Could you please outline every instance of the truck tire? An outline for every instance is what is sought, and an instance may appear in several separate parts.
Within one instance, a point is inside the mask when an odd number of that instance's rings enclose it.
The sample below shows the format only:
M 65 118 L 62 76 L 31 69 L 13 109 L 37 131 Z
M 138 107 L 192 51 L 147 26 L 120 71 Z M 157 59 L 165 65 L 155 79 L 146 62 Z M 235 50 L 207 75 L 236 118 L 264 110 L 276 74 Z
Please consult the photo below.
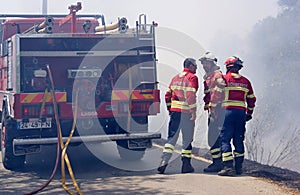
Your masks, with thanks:
M 129 161 L 134 161 L 141 160 L 144 156 L 146 148 L 133 149 L 129 149 L 128 146 L 127 142 L 126 140 L 122 140 L 120 141 L 116 141 L 117 143 L 117 147 L 119 154 L 122 160 L 123 159 Z
M 16 122 L 14 121 L 9 117 L 7 117 L 3 122 L 2 120 L 1 137 L 1 149 L 3 166 L 7 169 L 10 170 L 15 170 L 22 169 L 24 165 L 25 159 L 25 155 L 19 156 L 15 156 L 13 153 L 13 140 L 15 135 L 16 129 Z

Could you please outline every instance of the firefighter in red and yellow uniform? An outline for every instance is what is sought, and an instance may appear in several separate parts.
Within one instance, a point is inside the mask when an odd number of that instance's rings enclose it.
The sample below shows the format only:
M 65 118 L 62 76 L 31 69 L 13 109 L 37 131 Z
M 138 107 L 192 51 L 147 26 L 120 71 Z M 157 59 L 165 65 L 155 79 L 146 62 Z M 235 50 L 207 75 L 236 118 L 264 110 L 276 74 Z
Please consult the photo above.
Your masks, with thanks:
M 217 66 L 217 59 L 212 52 L 206 52 L 201 56 L 200 61 L 206 73 L 203 78 L 204 78 L 204 97 L 203 99 L 205 104 L 204 109 L 208 111 L 209 115 L 208 120 L 208 144 L 210 148 L 210 152 L 212 157 L 213 163 L 203 170 L 205 172 L 219 172 L 223 168 L 221 156 L 221 144 L 219 135 L 223 124 L 224 118 L 224 109 L 222 106 L 222 102 L 224 98 L 224 89 L 226 84 L 222 73 L 219 66 Z
M 165 99 L 166 103 L 170 116 L 168 131 L 168 137 L 167 142 L 164 147 L 161 162 L 157 170 L 160 174 L 164 173 L 169 161 L 171 157 L 179 135 L 180 129 L 182 133 L 182 151 L 181 156 L 182 162 L 182 166 L 181 173 L 187 173 L 194 172 L 194 169 L 191 164 L 192 147 L 192 143 L 194 134 L 194 130 L 196 115 L 196 95 L 198 88 L 198 77 L 194 74 L 196 73 L 197 65 L 195 59 L 191 58 L 187 58 L 184 62 L 184 70 L 173 78 L 171 82 L 165 95 Z
M 225 109 L 225 117 L 223 127 L 220 134 L 221 138 L 221 143 L 222 159 L 224 167 L 217 175 L 224 176 L 232 176 L 236 174 L 238 175 L 242 174 L 242 166 L 244 159 L 244 140 L 246 128 L 245 129 L 246 122 L 252 119 L 253 110 L 255 106 L 256 98 L 253 91 L 251 83 L 247 78 L 239 74 L 239 70 L 243 67 L 243 61 L 235 56 L 233 56 L 228 58 L 225 62 L 227 72 L 224 77 L 226 82 L 225 93 L 225 98 L 223 102 Z M 232 154 L 231 143 L 231 139 L 234 146 L 234 150 Z

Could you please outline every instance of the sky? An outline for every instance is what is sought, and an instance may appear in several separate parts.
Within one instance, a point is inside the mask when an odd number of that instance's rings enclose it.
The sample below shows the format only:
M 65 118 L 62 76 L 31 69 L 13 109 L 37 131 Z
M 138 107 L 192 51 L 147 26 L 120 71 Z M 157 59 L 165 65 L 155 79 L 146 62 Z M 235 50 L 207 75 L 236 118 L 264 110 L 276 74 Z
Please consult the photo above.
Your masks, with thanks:
M 205 48 L 209 48 L 210 44 L 216 36 L 221 36 L 225 32 L 230 32 L 242 38 L 250 31 L 255 23 L 268 16 L 275 16 L 278 12 L 277 0 L 225 0 L 187 0 L 185 1 L 179 0 L 109 0 L 77 0 L 82 2 L 82 9 L 78 13 L 85 14 L 104 14 L 106 23 L 115 22 L 119 16 L 128 18 L 129 24 L 134 26 L 139 14 L 143 13 L 147 15 L 147 20 L 152 21 L 156 21 L 160 27 L 166 27 L 175 29 L 187 34 L 202 44 Z M 43 0 L 8 0 L 5 5 L 0 7 L 0 14 L 42 14 L 42 4 Z M 56 13 L 63 14 L 68 14 L 68 5 L 76 4 L 76 0 L 48 0 L 47 13 L 52 14 Z

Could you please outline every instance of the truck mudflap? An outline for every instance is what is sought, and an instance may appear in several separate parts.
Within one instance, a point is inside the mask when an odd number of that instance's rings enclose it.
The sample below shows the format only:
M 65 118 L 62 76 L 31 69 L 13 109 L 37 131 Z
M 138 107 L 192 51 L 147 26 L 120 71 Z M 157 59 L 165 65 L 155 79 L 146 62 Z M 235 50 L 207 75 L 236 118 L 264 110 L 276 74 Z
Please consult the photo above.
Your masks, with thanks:
M 162 134 L 158 133 L 129 133 L 127 134 L 105 135 L 93 135 L 77 136 L 73 136 L 71 139 L 70 143 L 81 143 L 86 142 L 84 143 L 93 142 L 105 142 L 123 140 L 128 140 L 129 148 L 138 148 L 143 147 L 148 148 L 146 147 L 150 146 L 151 148 L 151 144 L 149 145 L 149 144 L 150 140 L 155 139 L 160 139 Z M 16 155 L 20 155 L 25 154 L 22 152 L 17 150 L 18 146 L 25 146 L 42 145 L 46 145 L 57 144 L 58 138 L 56 137 L 52 137 L 50 138 L 34 138 L 14 139 L 13 142 L 14 154 Z M 136 145 L 136 143 L 144 143 L 140 141 L 143 140 L 147 140 L 144 142 L 148 144 Z M 63 142 L 67 141 L 68 137 L 62 137 Z M 34 153 L 33 151 L 31 152 L 25 152 L 28 153 Z

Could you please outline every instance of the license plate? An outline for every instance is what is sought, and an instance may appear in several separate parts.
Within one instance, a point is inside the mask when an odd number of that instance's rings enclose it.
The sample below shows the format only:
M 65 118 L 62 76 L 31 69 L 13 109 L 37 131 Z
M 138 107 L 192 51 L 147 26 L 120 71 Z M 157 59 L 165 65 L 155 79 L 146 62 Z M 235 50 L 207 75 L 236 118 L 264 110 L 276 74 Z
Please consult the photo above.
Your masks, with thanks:
M 51 120 L 46 120 L 48 121 L 36 121 L 22 122 L 18 122 L 18 129 L 32 129 L 47 128 L 51 128 Z

